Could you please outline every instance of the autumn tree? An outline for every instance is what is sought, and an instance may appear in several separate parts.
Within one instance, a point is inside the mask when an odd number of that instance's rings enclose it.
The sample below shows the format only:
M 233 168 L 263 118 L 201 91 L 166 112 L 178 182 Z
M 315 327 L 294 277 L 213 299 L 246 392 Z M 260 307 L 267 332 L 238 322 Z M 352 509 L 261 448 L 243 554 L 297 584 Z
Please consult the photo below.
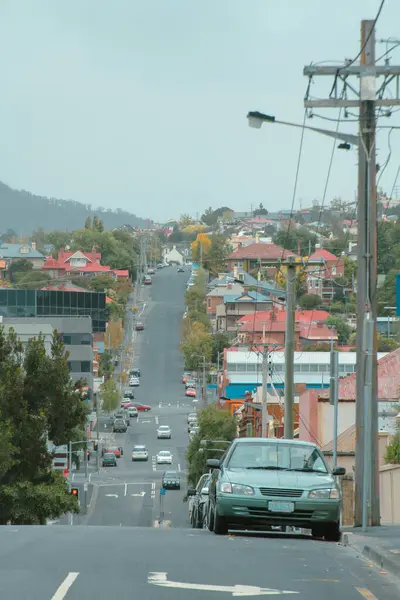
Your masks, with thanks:
M 102 403 L 102 408 L 105 412 L 109 413 L 117 409 L 118 405 L 119 398 L 119 394 L 116 383 L 115 379 L 111 378 L 106 381 L 100 386 L 100 391 Z
M 199 369 L 203 359 L 207 362 L 211 361 L 212 351 L 212 337 L 206 326 L 201 323 L 194 321 L 191 325 L 189 330 L 186 334 L 181 344 L 181 350 L 184 356 L 185 368 L 186 369 L 195 371 Z
M 200 262 L 205 259 L 211 245 L 211 239 L 207 234 L 203 233 L 198 233 L 195 241 L 193 242 L 191 247 L 192 257 L 196 262 Z
M 59 336 L 54 334 L 50 355 L 46 354 L 43 338 L 31 339 L 24 349 L 13 331 L 7 334 L 0 328 L 0 493 L 0 524 L 45 524 L 47 519 L 59 517 L 66 512 L 78 512 L 79 506 L 75 498 L 70 495 L 64 478 L 52 470 L 52 458 L 47 439 L 58 445 L 66 444 L 76 438 L 76 432 L 83 429 L 86 419 L 86 411 L 80 397 L 76 392 L 70 378 L 64 346 Z

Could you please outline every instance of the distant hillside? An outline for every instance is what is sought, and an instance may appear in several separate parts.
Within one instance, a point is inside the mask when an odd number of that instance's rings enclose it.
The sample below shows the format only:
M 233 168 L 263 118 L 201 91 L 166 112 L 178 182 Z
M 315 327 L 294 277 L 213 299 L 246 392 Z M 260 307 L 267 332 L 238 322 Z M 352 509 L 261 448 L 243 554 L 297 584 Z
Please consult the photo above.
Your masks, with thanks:
M 137 217 L 133 214 L 118 209 L 114 210 L 94 207 L 71 200 L 63 200 L 38 196 L 26 191 L 14 190 L 0 182 L 0 219 L 2 231 L 13 230 L 19 235 L 29 235 L 32 231 L 41 227 L 46 231 L 55 230 L 73 230 L 84 226 L 86 217 L 96 215 L 102 219 L 106 229 L 111 229 L 125 224 L 142 227 L 148 226 L 148 221 Z

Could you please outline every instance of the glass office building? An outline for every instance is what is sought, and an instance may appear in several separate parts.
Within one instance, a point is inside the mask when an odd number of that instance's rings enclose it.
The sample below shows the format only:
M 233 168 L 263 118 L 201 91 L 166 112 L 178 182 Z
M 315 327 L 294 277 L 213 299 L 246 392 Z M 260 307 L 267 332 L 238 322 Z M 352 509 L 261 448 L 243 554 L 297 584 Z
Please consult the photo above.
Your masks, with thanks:
M 66 316 L 70 317 L 89 316 L 92 318 L 92 322 L 93 332 L 105 332 L 106 326 L 106 296 L 104 293 L 92 292 L 87 292 L 39 290 L 0 289 L 0 316 L 7 317 L 31 317 Z

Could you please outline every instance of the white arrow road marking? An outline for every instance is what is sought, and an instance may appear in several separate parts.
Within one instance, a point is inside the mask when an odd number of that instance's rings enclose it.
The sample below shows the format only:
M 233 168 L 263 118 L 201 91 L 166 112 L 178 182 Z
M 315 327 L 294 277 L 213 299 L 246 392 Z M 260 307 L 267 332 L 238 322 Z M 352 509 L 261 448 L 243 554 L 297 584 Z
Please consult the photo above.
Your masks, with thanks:
M 51 600 L 63 600 L 66 596 L 67 594 L 69 589 L 76 579 L 80 573 L 76 572 L 70 572 L 52 597 Z
M 269 588 L 262 588 L 254 586 L 234 585 L 236 586 L 224 586 L 216 585 L 198 584 L 182 582 L 168 581 L 167 573 L 161 572 L 151 572 L 148 576 L 148 583 L 163 587 L 185 589 L 231 593 L 233 597 L 246 596 L 274 595 L 296 594 L 300 592 L 285 590 L 280 590 Z
M 143 422 L 143 420 L 139 422 L 143 423 L 151 423 L 151 420 L 144 420 Z M 140 421 L 136 421 L 138 422 Z
M 125 483 L 124 486 L 124 496 L 127 496 L 127 488 L 128 490 L 127 486 L 127 483 Z
M 109 497 L 118 498 L 118 494 L 107 494 L 104 496 Z
M 147 492 L 142 491 L 142 492 L 135 494 L 131 494 L 132 497 L 144 497 L 146 493 Z

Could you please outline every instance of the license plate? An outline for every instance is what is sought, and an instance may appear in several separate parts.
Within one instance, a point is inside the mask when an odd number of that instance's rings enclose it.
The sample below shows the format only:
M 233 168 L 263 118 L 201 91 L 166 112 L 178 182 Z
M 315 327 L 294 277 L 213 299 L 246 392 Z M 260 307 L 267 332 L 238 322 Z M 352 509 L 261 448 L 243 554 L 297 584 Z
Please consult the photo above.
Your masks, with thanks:
M 294 512 L 294 503 L 292 502 L 281 502 L 271 501 L 268 503 L 268 507 L 269 511 L 273 512 L 290 513 Z

